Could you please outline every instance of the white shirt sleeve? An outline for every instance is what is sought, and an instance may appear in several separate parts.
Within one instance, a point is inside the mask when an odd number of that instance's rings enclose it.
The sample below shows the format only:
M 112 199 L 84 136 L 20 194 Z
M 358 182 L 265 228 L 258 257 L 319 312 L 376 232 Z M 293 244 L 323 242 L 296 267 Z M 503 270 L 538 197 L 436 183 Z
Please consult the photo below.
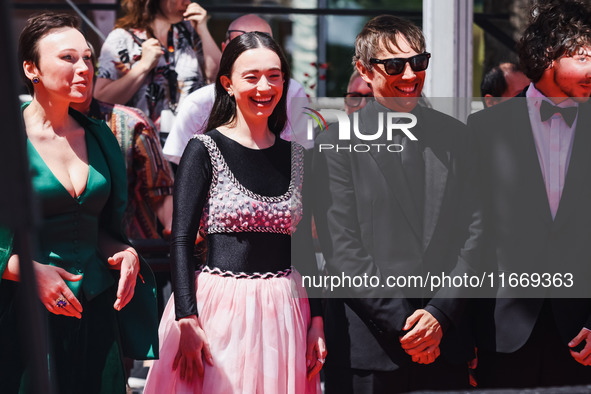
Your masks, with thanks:
M 291 79 L 290 82 L 287 95 L 287 109 L 288 123 L 281 134 L 282 138 L 289 141 L 295 141 L 307 149 L 313 147 L 315 141 L 307 139 L 307 117 L 304 116 L 304 107 L 309 105 L 309 100 L 303 87 L 301 84 L 293 79 Z
M 100 55 L 98 59 L 98 67 L 97 74 L 98 78 L 104 78 L 114 80 L 118 79 L 125 75 L 135 62 L 133 57 L 141 54 L 141 47 L 134 43 L 132 35 L 127 31 L 121 28 L 117 28 L 110 32 L 102 46 Z
M 214 83 L 203 87 L 195 91 L 185 98 L 180 105 L 174 122 L 163 149 L 164 156 L 171 162 L 178 164 L 186 146 L 192 137 L 197 134 L 204 134 L 206 125 L 215 99 L 215 88 Z

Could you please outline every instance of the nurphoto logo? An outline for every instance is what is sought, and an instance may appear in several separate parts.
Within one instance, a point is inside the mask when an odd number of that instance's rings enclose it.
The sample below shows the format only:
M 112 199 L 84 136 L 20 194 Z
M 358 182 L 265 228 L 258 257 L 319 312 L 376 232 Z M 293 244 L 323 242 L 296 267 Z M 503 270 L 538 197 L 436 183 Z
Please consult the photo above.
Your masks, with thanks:
M 311 124 L 311 120 L 314 119 L 320 128 L 321 132 L 327 129 L 328 127 L 326 121 L 322 115 L 317 111 L 309 107 L 305 107 L 303 108 L 310 111 L 313 113 L 305 112 L 305 114 L 309 115 L 312 119 L 308 119 L 308 139 L 312 140 L 314 139 L 313 134 L 313 128 L 314 126 L 312 122 Z
M 314 139 L 314 129 L 315 125 L 319 126 L 321 133 L 328 128 L 326 118 L 332 119 L 338 121 L 338 140 L 344 144 L 318 144 L 318 151 L 329 150 L 356 152 L 364 152 L 386 150 L 393 153 L 401 152 L 403 148 L 402 144 L 390 143 L 369 143 L 351 144 L 352 134 L 359 140 L 364 141 L 375 141 L 381 139 L 385 131 L 386 134 L 386 141 L 392 141 L 394 133 L 403 132 L 411 141 L 417 141 L 416 136 L 409 130 L 417 124 L 417 119 L 414 114 L 401 112 L 378 112 L 377 130 L 360 130 L 359 117 L 359 113 L 355 111 L 352 115 L 352 123 L 345 111 L 332 109 L 322 109 L 318 111 L 308 107 L 304 107 L 311 112 L 305 112 L 309 117 L 307 125 L 307 137 L 310 141 Z M 403 122 L 405 119 L 410 121 Z

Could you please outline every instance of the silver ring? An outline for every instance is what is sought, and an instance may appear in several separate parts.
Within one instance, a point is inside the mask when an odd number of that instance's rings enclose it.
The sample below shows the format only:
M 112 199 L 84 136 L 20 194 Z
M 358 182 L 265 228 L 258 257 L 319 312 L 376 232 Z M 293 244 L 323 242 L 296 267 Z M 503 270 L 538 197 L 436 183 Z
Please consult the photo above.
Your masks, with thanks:
M 324 364 L 325 363 L 325 359 L 323 358 L 319 358 L 317 359 L 320 363 Z

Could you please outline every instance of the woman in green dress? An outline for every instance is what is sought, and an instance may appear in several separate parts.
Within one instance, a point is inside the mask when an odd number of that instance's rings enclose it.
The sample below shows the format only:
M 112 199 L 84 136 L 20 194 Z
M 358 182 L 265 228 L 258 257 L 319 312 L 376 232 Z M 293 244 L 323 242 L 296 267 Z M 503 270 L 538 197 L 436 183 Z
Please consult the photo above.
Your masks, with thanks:
M 103 122 L 94 121 L 69 108 L 70 103 L 84 101 L 90 88 L 93 71 L 91 52 L 83 35 L 78 29 L 78 19 L 70 15 L 47 13 L 29 18 L 19 40 L 19 51 L 26 79 L 33 92 L 33 100 L 22 107 L 33 187 L 42 217 L 33 257 L 39 297 L 47 311 L 49 352 L 48 359 L 49 374 L 59 393 L 125 393 L 125 375 L 122 360 L 122 353 L 137 358 L 154 358 L 157 347 L 157 319 L 152 273 L 144 265 L 121 231 L 121 218 L 126 205 L 126 186 L 124 162 L 117 141 Z M 11 233 L 1 232 L 0 249 L 10 251 L 0 255 L 0 337 L 2 349 L 0 357 L 6 360 L 19 355 L 10 351 L 12 346 L 6 332 L 16 319 L 17 312 L 12 304 L 19 276 L 19 256 L 11 253 Z M 26 391 L 27 375 L 25 365 L 16 364 L 2 372 L 2 392 Z M 133 341 L 125 341 L 129 333 Z

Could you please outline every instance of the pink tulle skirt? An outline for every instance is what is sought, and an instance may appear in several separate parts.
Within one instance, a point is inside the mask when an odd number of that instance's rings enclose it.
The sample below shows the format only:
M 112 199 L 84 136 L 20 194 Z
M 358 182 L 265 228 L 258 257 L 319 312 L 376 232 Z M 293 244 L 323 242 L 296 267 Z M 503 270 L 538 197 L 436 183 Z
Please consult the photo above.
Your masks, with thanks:
M 289 276 L 267 279 L 239 279 L 201 272 L 196 276 L 197 300 L 200 322 L 207 336 L 214 362 L 213 366 L 204 362 L 205 368 L 204 377 L 197 377 L 190 385 L 180 379 L 180 374 L 171 367 L 178 349 L 180 330 L 175 320 L 174 301 L 171 297 L 164 312 L 159 330 L 160 348 L 160 359 L 154 363 L 149 372 L 144 393 L 151 394 L 183 393 L 198 394 L 311 394 L 320 393 L 320 384 L 318 375 L 308 382 L 306 363 L 306 346 L 307 332 L 310 322 L 310 310 L 305 291 L 301 285 L 301 276 L 294 270 Z

